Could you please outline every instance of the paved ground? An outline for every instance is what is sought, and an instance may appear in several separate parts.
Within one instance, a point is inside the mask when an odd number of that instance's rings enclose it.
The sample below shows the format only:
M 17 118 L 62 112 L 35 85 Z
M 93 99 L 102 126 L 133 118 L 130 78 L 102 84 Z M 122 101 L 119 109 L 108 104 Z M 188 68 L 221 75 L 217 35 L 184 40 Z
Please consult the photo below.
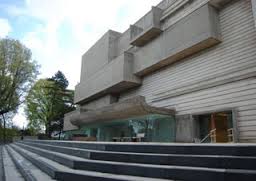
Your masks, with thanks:
M 3 170 L 3 162 L 2 149 L 2 145 L 0 145 L 0 180 L 3 180 L 4 175 Z
M 3 156 L 2 151 L 3 153 L 2 149 L 3 151 L 2 146 L 1 144 L 0 146 L 0 180 L 4 180 L 4 174 L 3 161 Z
M 19 172 L 16 168 L 5 148 L 2 148 L 2 156 L 3 160 L 4 168 L 5 181 L 24 181 L 24 180 L 20 173 Z

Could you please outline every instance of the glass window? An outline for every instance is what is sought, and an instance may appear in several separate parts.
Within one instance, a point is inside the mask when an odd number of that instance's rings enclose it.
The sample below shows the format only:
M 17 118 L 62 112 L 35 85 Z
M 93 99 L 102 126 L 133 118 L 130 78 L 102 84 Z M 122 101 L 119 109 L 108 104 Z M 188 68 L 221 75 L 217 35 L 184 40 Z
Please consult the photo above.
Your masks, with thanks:
M 151 114 L 153 115 L 148 115 L 140 117 L 121 120 L 108 121 L 96 124 L 91 124 L 83 127 L 82 130 L 90 130 L 91 136 L 95 136 L 97 139 L 97 141 L 132 141 L 137 142 L 137 141 L 160 142 L 175 142 L 175 119 L 171 116 L 161 115 Z

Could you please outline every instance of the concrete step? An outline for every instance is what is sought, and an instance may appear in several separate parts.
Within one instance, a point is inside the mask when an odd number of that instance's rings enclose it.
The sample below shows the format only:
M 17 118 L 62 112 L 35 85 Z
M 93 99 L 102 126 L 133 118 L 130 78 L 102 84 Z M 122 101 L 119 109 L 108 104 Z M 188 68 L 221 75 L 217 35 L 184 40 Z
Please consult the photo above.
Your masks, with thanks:
M 18 153 L 11 148 L 11 147 L 7 145 L 7 146 L 4 147 L 6 148 L 16 167 L 19 171 L 23 177 L 26 181 L 53 181 L 53 179 L 36 167 L 33 164 L 23 157 Z
M 91 160 L 59 153 L 33 147 L 19 143 L 18 142 L 18 146 L 42 156 L 62 164 L 71 168 L 84 170 L 88 170 L 107 173 L 128 175 L 132 175 L 145 177 L 170 179 L 187 180 L 224 180 L 230 179 L 235 180 L 256 180 L 256 171 L 252 170 L 232 169 L 219 169 L 196 167 L 177 166 L 175 165 L 161 165 L 141 164 L 131 163 Z
M 5 147 L 3 147 L 3 158 L 4 168 L 5 176 L 4 180 L 7 181 L 25 181 L 25 180 L 19 171 L 16 167 L 7 151 Z
M 77 148 L 70 147 L 56 146 L 48 144 L 44 144 L 33 142 L 22 142 L 22 144 L 33 146 L 39 148 L 41 148 L 52 151 L 66 154 L 80 157 L 95 160 L 114 161 L 118 162 L 139 163 L 149 164 L 166 165 L 189 166 L 197 167 L 220 168 L 243 169 L 249 169 L 256 170 L 256 157 L 240 156 L 211 155 L 199 155 L 177 154 L 161 154 L 143 153 L 121 152 L 102 151 L 96 150 L 92 150 Z
M 3 147 L 0 143 L 0 180 L 4 181 L 5 179 L 4 167 L 3 160 Z
M 240 156 L 256 156 L 256 144 L 198 144 L 193 144 L 185 143 L 187 144 L 167 143 L 124 143 L 102 142 L 92 142 L 70 141 L 62 141 L 40 140 L 29 140 L 29 142 L 35 142 L 43 144 L 47 144 L 59 146 L 79 148 L 95 150 L 109 151 L 122 152 L 148 153 L 172 154 L 177 154 L 200 155 L 219 155 Z
M 22 148 L 19 146 L 12 144 L 11 147 L 16 151 L 35 165 L 53 178 L 63 181 L 68 181 L 72 180 L 81 181 L 87 180 L 85 181 L 140 181 L 168 181 L 165 179 L 159 179 L 140 177 L 124 175 L 118 175 L 106 173 L 96 172 L 92 171 L 76 170 L 70 168 L 64 165 L 54 161 L 53 159 L 46 158 L 47 155 L 42 156 Z

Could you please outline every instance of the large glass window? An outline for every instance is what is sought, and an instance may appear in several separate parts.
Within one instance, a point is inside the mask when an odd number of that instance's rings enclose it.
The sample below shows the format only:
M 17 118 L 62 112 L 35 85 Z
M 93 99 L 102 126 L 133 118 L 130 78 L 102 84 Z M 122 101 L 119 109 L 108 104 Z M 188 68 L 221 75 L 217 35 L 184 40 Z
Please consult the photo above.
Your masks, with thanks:
M 127 141 L 136 142 L 140 141 L 155 142 L 175 142 L 175 119 L 171 116 L 153 114 L 141 117 L 133 118 L 122 120 L 116 120 L 103 122 L 95 124 L 92 124 L 84 126 L 80 129 L 80 133 L 84 133 L 90 137 L 96 137 L 96 141 Z

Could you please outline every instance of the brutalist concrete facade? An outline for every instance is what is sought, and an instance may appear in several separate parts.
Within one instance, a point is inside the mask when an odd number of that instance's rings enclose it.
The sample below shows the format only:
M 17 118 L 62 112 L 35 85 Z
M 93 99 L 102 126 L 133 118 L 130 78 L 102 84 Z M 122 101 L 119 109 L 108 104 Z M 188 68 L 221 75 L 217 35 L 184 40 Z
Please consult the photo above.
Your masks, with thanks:
M 80 125 L 71 123 L 73 118 L 88 114 L 94 114 L 93 111 L 105 110 L 105 107 L 110 107 L 133 97 L 144 96 L 147 104 L 155 108 L 162 108 L 172 110 L 170 115 L 176 115 L 176 141 L 181 142 L 194 142 L 197 137 L 198 122 L 194 119 L 199 115 L 223 111 L 232 111 L 233 136 L 235 142 L 256 142 L 256 65 L 256 36 L 254 20 L 254 0 L 163 0 L 123 33 L 110 30 L 87 51 L 82 57 L 82 66 L 80 82 L 75 89 L 75 102 L 79 106 L 78 110 L 66 115 L 64 130 L 77 129 L 87 122 L 79 120 Z M 101 122 L 95 117 L 94 122 Z

